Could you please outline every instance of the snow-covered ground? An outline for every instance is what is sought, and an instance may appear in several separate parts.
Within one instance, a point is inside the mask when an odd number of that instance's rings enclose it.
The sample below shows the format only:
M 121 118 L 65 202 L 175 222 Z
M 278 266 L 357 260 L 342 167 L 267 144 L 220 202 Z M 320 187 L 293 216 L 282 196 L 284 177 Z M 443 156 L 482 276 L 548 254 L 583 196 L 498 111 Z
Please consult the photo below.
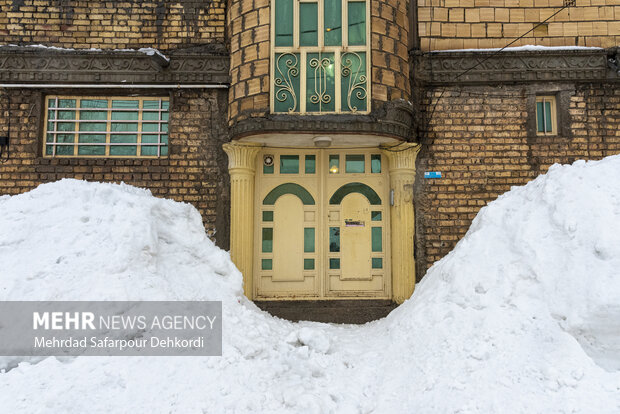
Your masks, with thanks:
M 549 173 L 500 197 L 481 210 L 466 236 L 451 253 L 431 268 L 410 299 L 384 319 L 362 326 L 286 322 L 261 312 L 241 294 L 241 277 L 227 255 L 206 238 L 199 213 L 189 205 L 152 197 L 149 192 L 124 185 L 89 183 L 71 180 L 42 185 L 29 193 L 0 199 L 0 300 L 223 300 L 223 357 L 85 357 L 20 361 L 8 358 L 2 360 L 8 371 L 0 374 L 0 412 L 105 413 L 115 412 L 184 413 L 504 413 L 620 413 L 620 155 L 597 162 L 577 162 L 571 166 L 553 166 Z

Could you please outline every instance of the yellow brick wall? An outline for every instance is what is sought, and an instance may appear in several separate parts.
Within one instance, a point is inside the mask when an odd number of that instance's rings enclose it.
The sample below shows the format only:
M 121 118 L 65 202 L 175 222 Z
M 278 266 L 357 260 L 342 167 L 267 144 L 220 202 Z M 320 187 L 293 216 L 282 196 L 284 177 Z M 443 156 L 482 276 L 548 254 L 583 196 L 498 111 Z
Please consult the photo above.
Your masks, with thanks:
M 528 134 L 527 120 L 533 109 L 528 104 L 527 89 L 522 86 L 506 86 L 498 93 L 498 88 L 475 86 L 448 89 L 443 92 L 439 89 L 426 89 L 422 104 L 427 112 L 433 111 L 432 118 L 425 123 L 420 134 L 422 149 L 418 157 L 415 197 L 416 203 L 416 252 L 417 274 L 420 278 L 432 264 L 450 252 L 467 231 L 473 219 L 482 207 L 515 186 L 522 185 L 546 172 L 553 163 L 571 163 L 579 159 L 596 159 L 620 153 L 620 90 L 612 84 L 590 84 L 574 87 L 567 104 L 569 136 L 541 136 Z M 424 179 L 424 171 L 441 171 L 442 179 Z
M 41 44 L 69 48 L 91 48 L 112 49 L 153 47 L 163 50 L 215 42 L 223 43 L 225 39 L 225 2 L 221 0 L 206 1 L 196 0 L 146 0 L 110 1 L 90 0 L 61 2 L 52 0 L 0 0 L 0 44 Z
M 563 7 L 563 0 L 418 0 L 418 28 L 420 39 L 420 46 L 422 51 L 439 50 L 481 48 L 501 48 L 514 39 L 529 31 Z M 576 0 L 576 5 L 565 9 L 511 46 L 527 45 L 610 47 L 620 45 L 620 0 Z

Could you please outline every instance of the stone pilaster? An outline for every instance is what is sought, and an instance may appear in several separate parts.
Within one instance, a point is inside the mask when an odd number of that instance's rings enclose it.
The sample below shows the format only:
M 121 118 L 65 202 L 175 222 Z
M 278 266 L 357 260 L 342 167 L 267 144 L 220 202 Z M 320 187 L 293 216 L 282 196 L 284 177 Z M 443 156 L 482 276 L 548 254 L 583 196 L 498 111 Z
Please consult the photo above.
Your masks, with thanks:
M 420 144 L 410 143 L 403 143 L 395 147 L 383 150 L 383 154 L 387 157 L 389 163 L 390 187 L 393 192 L 393 204 L 390 209 L 391 229 L 391 239 L 392 295 L 395 302 L 402 303 L 412 295 L 415 285 L 415 270 L 414 247 L 415 223 L 413 199 L 413 189 L 415 178 L 415 161 L 420 148 Z
M 229 161 L 228 165 L 231 183 L 231 199 L 230 252 L 232 260 L 243 275 L 244 287 L 245 294 L 249 299 L 253 299 L 253 268 L 254 204 L 255 160 L 261 146 L 256 144 L 243 144 L 233 142 L 224 144 L 223 148 L 228 156 Z

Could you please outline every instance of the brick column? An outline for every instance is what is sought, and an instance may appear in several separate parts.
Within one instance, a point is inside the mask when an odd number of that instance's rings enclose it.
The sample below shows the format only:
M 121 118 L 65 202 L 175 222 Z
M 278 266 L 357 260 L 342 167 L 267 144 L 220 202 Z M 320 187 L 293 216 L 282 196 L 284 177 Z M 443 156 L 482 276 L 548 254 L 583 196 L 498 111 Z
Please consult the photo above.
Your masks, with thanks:
M 253 299 L 253 270 L 254 204 L 255 162 L 256 156 L 260 149 L 261 145 L 255 144 L 243 144 L 232 142 L 223 144 L 223 148 L 228 156 L 229 161 L 228 165 L 231 183 L 231 190 L 230 252 L 232 260 L 243 275 L 244 287 L 245 294 L 249 299 Z
M 398 303 L 402 303 L 412 295 L 415 285 L 415 270 L 414 247 L 415 223 L 413 197 L 413 189 L 415 178 L 415 161 L 420 148 L 420 144 L 410 143 L 403 143 L 395 147 L 381 151 L 387 158 L 389 163 L 390 187 L 393 192 L 393 204 L 390 209 L 391 231 L 391 244 L 392 292 L 393 300 Z

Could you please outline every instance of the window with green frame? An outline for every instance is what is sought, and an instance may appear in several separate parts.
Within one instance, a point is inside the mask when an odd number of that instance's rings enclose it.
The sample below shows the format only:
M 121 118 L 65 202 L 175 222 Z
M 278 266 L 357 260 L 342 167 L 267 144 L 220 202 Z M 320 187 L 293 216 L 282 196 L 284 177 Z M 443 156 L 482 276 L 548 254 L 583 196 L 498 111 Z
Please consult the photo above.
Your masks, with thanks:
M 302 1 L 292 0 L 272 0 L 273 19 L 272 36 L 274 51 L 272 58 L 272 111 L 278 113 L 332 113 L 336 112 L 365 113 L 369 111 L 369 82 L 368 78 L 369 62 L 368 37 L 369 30 L 368 5 L 367 1 L 331 0 Z
M 90 97 L 46 96 L 46 112 L 44 157 L 144 157 L 151 158 L 164 157 L 168 155 L 169 98 L 159 97 Z

